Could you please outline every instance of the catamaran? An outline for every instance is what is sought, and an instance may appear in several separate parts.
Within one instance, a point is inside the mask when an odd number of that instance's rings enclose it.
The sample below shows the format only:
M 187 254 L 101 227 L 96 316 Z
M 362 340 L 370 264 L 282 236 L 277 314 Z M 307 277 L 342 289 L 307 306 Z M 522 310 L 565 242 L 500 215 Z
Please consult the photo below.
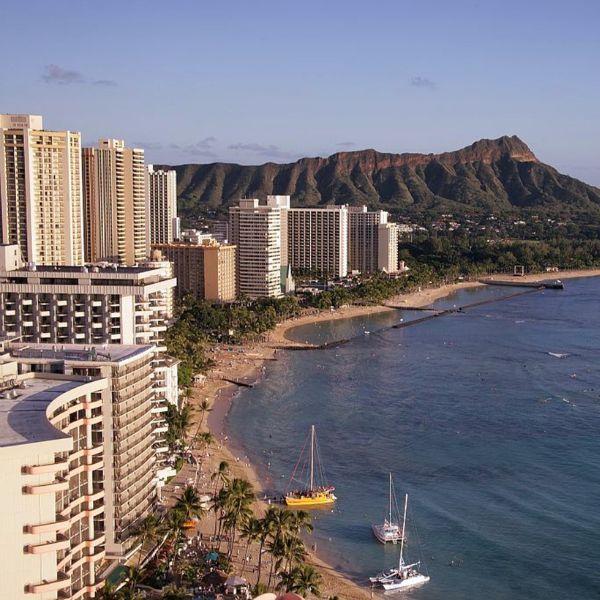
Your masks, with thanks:
M 372 529 L 375 536 L 380 542 L 385 543 L 389 542 L 396 543 L 402 539 L 403 535 L 403 531 L 398 523 L 393 521 L 392 516 L 393 508 L 396 507 L 395 496 L 393 492 L 392 474 L 390 472 L 389 477 L 389 505 L 388 518 L 384 520 L 384 524 L 372 524 Z
M 324 477 L 318 456 L 318 450 L 316 444 L 316 438 L 315 427 L 313 424 L 310 429 L 310 445 L 308 470 L 309 480 L 307 485 L 303 488 L 286 491 L 285 498 L 286 505 L 296 507 L 306 507 L 332 504 L 337 499 L 333 492 L 335 488 L 324 483 Z M 290 485 L 295 479 L 296 470 L 301 462 L 304 454 L 304 447 L 290 481 Z M 321 485 L 315 484 L 315 462 L 321 481 Z
M 397 590 L 402 590 L 424 584 L 430 581 L 430 577 L 419 572 L 420 561 L 410 564 L 405 564 L 403 555 L 405 539 L 402 535 L 400 550 L 400 555 L 397 572 L 392 575 L 393 570 L 381 574 L 370 580 L 374 583 L 379 583 L 386 591 Z M 404 512 L 402 530 L 404 533 L 406 526 L 406 521 L 408 501 L 408 494 L 405 495 Z M 390 572 L 390 575 L 385 574 Z

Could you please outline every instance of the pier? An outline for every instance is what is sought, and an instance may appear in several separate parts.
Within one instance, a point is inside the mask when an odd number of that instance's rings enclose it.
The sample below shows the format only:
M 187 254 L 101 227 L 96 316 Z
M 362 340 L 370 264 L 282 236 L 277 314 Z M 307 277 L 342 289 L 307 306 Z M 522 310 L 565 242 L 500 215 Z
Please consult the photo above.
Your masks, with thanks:
M 306 342 L 291 342 L 288 344 L 279 344 L 268 346 L 271 348 L 277 350 L 285 350 L 298 351 L 333 348 L 348 343 L 351 339 L 344 339 L 318 344 L 314 344 Z
M 479 280 L 479 282 L 488 285 L 512 287 L 543 288 L 541 289 L 564 289 L 564 284 L 559 280 L 547 280 L 535 282 L 529 282 L 514 280 L 497 280 L 489 278 Z
M 507 300 L 520 296 L 536 292 L 545 288 L 538 284 L 525 286 L 530 289 L 528 289 L 517 292 L 498 298 L 493 298 L 480 301 L 461 306 L 438 310 L 430 308 L 432 314 L 413 320 L 396 324 L 391 328 L 401 328 L 406 327 L 427 321 L 445 315 L 464 312 L 469 309 L 489 304 Z M 408 307 L 403 307 L 402 310 L 414 310 Z M 416 310 L 423 310 L 421 307 Z
M 254 383 L 249 383 L 237 380 L 231 379 L 222 376 L 221 380 L 241 387 L 251 388 L 254 387 Z

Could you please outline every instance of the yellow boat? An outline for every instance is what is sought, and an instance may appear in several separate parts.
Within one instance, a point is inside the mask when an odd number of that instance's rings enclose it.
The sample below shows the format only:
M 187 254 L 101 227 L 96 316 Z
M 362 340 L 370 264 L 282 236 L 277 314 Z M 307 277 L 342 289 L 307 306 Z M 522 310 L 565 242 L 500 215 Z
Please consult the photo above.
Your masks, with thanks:
M 303 489 L 298 489 L 286 492 L 285 499 L 286 505 L 293 507 L 302 507 L 319 506 L 333 504 L 337 499 L 334 493 L 335 487 L 326 485 L 316 486 L 314 480 L 315 452 L 316 438 L 314 425 L 312 425 L 310 432 L 310 452 L 309 475 L 309 486 Z M 294 479 L 295 471 L 291 478 Z M 299 461 L 302 459 L 302 453 Z

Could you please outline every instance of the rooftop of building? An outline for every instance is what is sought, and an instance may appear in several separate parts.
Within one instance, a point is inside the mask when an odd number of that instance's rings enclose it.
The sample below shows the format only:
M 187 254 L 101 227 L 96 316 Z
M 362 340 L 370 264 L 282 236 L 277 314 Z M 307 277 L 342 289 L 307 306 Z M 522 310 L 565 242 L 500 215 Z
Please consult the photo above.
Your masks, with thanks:
M 142 345 L 131 345 L 105 344 L 100 346 L 83 344 L 54 344 L 46 343 L 32 344 L 17 342 L 9 342 L 5 347 L 14 357 L 26 359 L 43 359 L 61 361 L 108 363 L 118 363 L 130 360 L 149 352 L 153 352 L 156 347 L 150 344 Z
M 67 265 L 63 266 L 41 265 L 31 266 L 20 270 L 31 272 L 52 273 L 56 272 L 58 273 L 71 272 L 95 274 L 139 274 L 152 270 L 145 266 L 127 266 L 99 264 L 98 265 L 76 266 L 71 266 Z
M 152 244 L 152 247 L 156 249 L 192 248 L 212 249 L 215 248 L 235 248 L 235 245 L 227 243 L 222 243 L 213 238 L 208 239 L 203 239 L 199 242 L 191 240 L 176 240 L 172 242 Z
M 0 447 L 5 447 L 29 443 L 35 443 L 44 441 L 64 439 L 68 436 L 51 425 L 47 418 L 46 411 L 49 404 L 59 396 L 83 384 L 83 380 L 69 380 L 54 378 L 47 375 L 38 374 L 33 378 L 29 378 L 14 386 L 0 392 Z

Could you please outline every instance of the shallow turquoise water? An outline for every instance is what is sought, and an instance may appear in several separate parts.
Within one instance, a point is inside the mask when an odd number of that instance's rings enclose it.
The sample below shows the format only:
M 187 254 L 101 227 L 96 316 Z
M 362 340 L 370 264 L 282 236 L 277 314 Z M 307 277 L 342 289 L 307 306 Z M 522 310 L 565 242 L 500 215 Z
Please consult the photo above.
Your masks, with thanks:
M 600 597 L 600 327 L 600 280 L 594 279 L 569 280 L 565 291 L 544 291 L 488 305 L 402 329 L 384 329 L 401 318 L 414 318 L 415 313 L 395 313 L 295 330 L 296 339 L 315 341 L 354 337 L 348 344 L 327 350 L 281 353 L 277 362 L 269 363 L 263 383 L 240 394 L 229 415 L 228 427 L 273 490 L 283 490 L 311 423 L 317 426 L 321 453 L 329 480 L 336 485 L 339 500 L 333 511 L 316 511 L 315 543 L 329 561 L 359 582 L 397 560 L 398 547 L 378 545 L 370 531 L 370 522 L 381 520 L 386 508 L 386 472 L 394 473 L 398 495 L 410 493 L 413 521 L 418 525 L 422 554 L 433 580 L 410 596 L 423 599 L 506 598 L 551 599 Z M 437 304 L 443 306 L 460 305 L 507 293 L 499 287 L 465 291 Z M 413 535 L 408 551 L 418 550 Z M 558 359 L 548 352 L 568 355 Z

